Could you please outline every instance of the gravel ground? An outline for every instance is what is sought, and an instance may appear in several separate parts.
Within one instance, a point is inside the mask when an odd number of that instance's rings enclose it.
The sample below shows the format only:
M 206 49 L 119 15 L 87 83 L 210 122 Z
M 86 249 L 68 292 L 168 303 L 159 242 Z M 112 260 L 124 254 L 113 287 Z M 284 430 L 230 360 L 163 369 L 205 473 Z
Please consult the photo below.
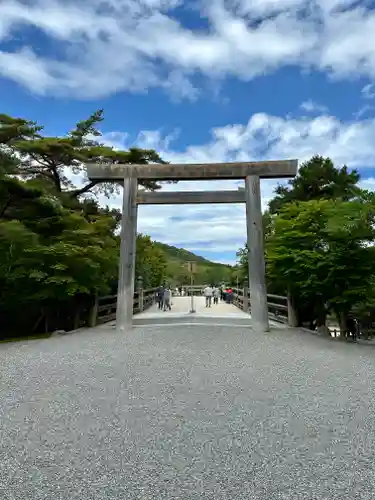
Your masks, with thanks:
M 232 328 L 208 326 L 140 327 L 125 336 L 103 328 L 59 338 L 1 345 L 0 462 L 0 499 L 5 500 L 66 500 L 169 499 L 256 500 L 375 499 L 374 459 L 375 417 L 375 350 L 370 347 L 338 343 L 306 334 L 284 330 L 262 335 L 242 328 Z

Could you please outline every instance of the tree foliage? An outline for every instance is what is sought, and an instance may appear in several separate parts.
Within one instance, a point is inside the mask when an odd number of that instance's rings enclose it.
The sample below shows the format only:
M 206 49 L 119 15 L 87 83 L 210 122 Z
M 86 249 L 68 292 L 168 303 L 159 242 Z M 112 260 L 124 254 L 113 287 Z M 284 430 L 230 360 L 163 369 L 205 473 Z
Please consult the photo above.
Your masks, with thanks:
M 121 215 L 118 210 L 100 207 L 94 197 L 95 192 L 112 193 L 117 184 L 91 182 L 84 179 L 75 184 L 72 180 L 84 173 L 84 162 L 90 161 L 134 163 L 164 162 L 155 151 L 133 148 L 126 151 L 118 151 L 98 143 L 100 133 L 97 127 L 104 117 L 102 111 L 98 111 L 84 121 L 80 122 L 64 137 L 49 137 L 42 134 L 43 129 L 34 122 L 23 119 L 0 115 L 0 256 L 0 319 L 4 336 L 15 331 L 21 334 L 57 327 L 69 328 L 69 324 L 61 322 L 63 317 L 69 317 L 73 309 L 87 305 L 94 296 L 116 291 L 118 271 L 119 245 L 118 229 Z M 139 235 L 137 239 L 136 275 L 142 275 L 146 287 L 157 286 L 166 276 L 166 258 L 147 236 Z M 152 182 L 143 184 L 150 189 L 158 189 L 158 185 Z M 17 314 L 22 306 L 24 315 Z
M 97 127 L 103 120 L 103 109 L 92 114 L 88 119 L 78 122 L 75 127 L 63 137 L 53 137 L 41 135 L 42 127 L 38 127 L 35 123 L 20 119 L 14 119 L 5 115 L 0 115 L 0 127 L 2 144 L 6 144 L 10 154 L 17 157 L 16 173 L 26 179 L 40 180 L 44 187 L 57 196 L 63 193 L 75 197 L 91 192 L 101 192 L 108 195 L 118 188 L 118 183 L 109 183 L 85 179 L 85 162 L 98 162 L 110 164 L 124 163 L 131 164 L 146 164 L 150 162 L 165 163 L 154 150 L 134 148 L 124 151 L 120 151 L 99 142 L 101 134 Z M 143 181 L 142 184 L 149 189 L 157 189 L 161 186 L 153 181 Z M 72 179 L 79 176 L 80 185 L 75 185 Z
M 103 119 L 103 110 L 98 110 L 86 119 L 77 123 L 65 136 L 57 137 L 44 134 L 43 127 L 26 119 L 0 115 L 0 256 L 0 319 L 3 335 L 28 334 L 43 330 L 68 329 L 77 324 L 77 313 L 85 312 L 96 296 L 116 293 L 117 287 L 120 240 L 118 235 L 121 216 L 120 210 L 98 205 L 97 194 L 110 195 L 119 188 L 119 184 L 91 181 L 85 176 L 85 162 L 142 164 L 166 162 L 153 150 L 134 148 L 119 150 L 102 144 L 99 127 Z M 164 282 L 174 285 L 188 284 L 190 280 L 185 265 L 186 260 L 195 260 L 198 265 L 197 283 L 231 281 L 232 266 L 215 264 L 184 250 L 154 242 L 146 235 L 138 234 L 136 244 L 136 261 L 135 278 L 141 277 L 145 288 L 152 288 Z M 159 189 L 160 185 L 152 181 L 143 181 L 145 189 Z M 23 314 L 18 314 L 21 305 Z
M 271 214 L 277 213 L 285 204 L 295 201 L 307 201 L 317 199 L 337 199 L 350 200 L 359 193 L 358 183 L 360 176 L 356 170 L 349 172 L 347 167 L 336 168 L 330 158 L 326 158 L 319 156 L 314 156 L 309 161 L 305 162 L 301 165 L 297 176 L 289 181 L 287 186 L 279 185 L 275 190 L 275 197 L 269 202 L 269 209 Z
M 206 284 L 204 283 L 218 284 L 222 282 L 228 283 L 235 282 L 236 279 L 234 275 L 232 266 L 212 262 L 187 250 L 157 242 L 155 246 L 164 253 L 168 261 L 167 270 L 166 268 L 167 279 L 170 284 L 178 286 L 183 285 L 189 285 L 191 278 L 186 265 L 187 260 L 195 262 L 197 271 L 194 277 L 194 284 Z
M 347 317 L 354 305 L 365 300 L 371 286 L 375 263 L 373 247 L 368 245 L 374 239 L 373 220 L 374 207 L 358 201 L 326 200 L 312 200 L 307 202 L 297 202 L 287 205 L 275 219 L 272 235 L 267 239 L 267 268 L 270 279 L 279 283 L 303 306 L 303 302 L 321 310 L 325 307 L 332 310 L 340 318 Z
M 137 237 L 136 260 L 136 277 L 141 277 L 144 288 L 148 288 L 157 287 L 167 279 L 167 260 L 165 254 L 158 248 L 156 243 L 151 240 L 149 236 L 139 234 Z
M 343 330 L 349 316 L 355 313 L 359 319 L 363 316 L 370 317 L 365 307 L 374 304 L 373 286 L 375 281 L 374 220 L 375 209 L 374 194 L 360 189 L 358 183 L 360 177 L 357 171 L 349 172 L 346 166 L 337 169 L 329 158 L 316 156 L 301 166 L 297 176 L 286 186 L 278 186 L 263 218 L 264 224 L 268 289 L 272 292 L 288 294 L 296 306 L 300 323 L 317 324 L 325 324 L 327 314 L 335 314 Z M 238 252 L 239 264 L 243 269 L 247 270 L 247 251 L 246 247 Z

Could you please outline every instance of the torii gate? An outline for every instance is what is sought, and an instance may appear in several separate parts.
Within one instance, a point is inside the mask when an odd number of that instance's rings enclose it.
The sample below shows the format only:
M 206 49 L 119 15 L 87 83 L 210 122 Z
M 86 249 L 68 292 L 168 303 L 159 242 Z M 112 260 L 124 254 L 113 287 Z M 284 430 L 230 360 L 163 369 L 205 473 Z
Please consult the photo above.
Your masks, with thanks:
M 101 181 L 123 181 L 123 204 L 121 230 L 121 238 L 116 323 L 117 330 L 124 331 L 132 326 L 137 222 L 138 204 L 182 204 L 205 203 L 246 203 L 247 236 L 251 314 L 254 327 L 264 332 L 269 331 L 269 325 L 266 287 L 260 185 L 260 178 L 290 178 L 296 176 L 299 160 L 283 160 L 281 161 L 213 163 L 209 164 L 87 164 L 87 173 L 90 180 Z M 138 192 L 138 180 L 166 181 L 203 180 L 214 180 L 245 179 L 245 190 L 231 191 L 163 192 Z

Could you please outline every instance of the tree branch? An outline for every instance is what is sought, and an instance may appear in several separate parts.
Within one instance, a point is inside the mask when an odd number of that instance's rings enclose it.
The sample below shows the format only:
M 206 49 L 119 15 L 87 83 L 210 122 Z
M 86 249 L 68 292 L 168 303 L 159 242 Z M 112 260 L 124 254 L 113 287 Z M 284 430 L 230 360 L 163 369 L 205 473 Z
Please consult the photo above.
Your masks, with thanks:
M 55 186 L 58 191 L 58 192 L 62 192 L 61 180 L 59 174 L 55 165 L 51 165 L 52 173 L 52 177 L 55 184 Z
M 0 215 L 0 219 L 4 217 L 5 213 L 11 202 L 11 196 L 9 196 L 5 203 L 5 204 L 2 208 Z
M 81 188 L 73 190 L 68 192 L 69 195 L 73 197 L 77 197 L 87 192 L 101 182 L 99 181 L 91 181 L 86 185 Z
M 50 166 L 48 162 L 45 162 L 41 161 L 39 157 L 31 153 L 29 153 L 32 159 L 41 165 L 46 168 L 50 168 Z
M 50 179 L 51 180 L 53 180 L 53 175 L 49 172 L 44 171 L 38 168 L 32 168 L 26 167 L 20 166 L 22 167 L 18 167 L 16 174 L 23 176 L 34 175 L 39 175 L 44 176 Z

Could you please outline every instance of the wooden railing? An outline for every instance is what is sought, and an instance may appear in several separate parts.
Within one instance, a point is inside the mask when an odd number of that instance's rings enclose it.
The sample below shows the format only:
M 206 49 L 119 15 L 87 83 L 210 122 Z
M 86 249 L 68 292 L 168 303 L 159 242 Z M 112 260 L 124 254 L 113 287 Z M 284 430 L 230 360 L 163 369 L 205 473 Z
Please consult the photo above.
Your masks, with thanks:
M 282 296 L 273 294 L 267 294 L 267 299 L 269 314 L 272 319 L 279 322 L 285 323 L 289 323 L 288 314 L 288 300 L 286 296 Z M 248 288 L 232 288 L 233 292 L 233 304 L 239 308 L 247 312 L 251 313 L 251 309 L 250 294 Z
M 117 294 L 98 298 L 92 309 L 89 322 L 89 326 L 94 326 L 112 321 L 116 318 Z M 288 318 L 288 302 L 287 297 L 268 293 L 267 298 L 269 314 L 272 319 L 279 322 L 286 323 L 290 322 Z M 136 314 L 149 308 L 154 304 L 156 295 L 156 288 L 141 290 L 134 291 L 133 313 Z M 251 313 L 251 309 L 250 296 L 248 288 L 238 288 L 233 287 L 233 304 L 237 307 L 247 312 Z M 193 294 L 200 294 L 205 285 L 193 285 Z M 189 293 L 190 286 L 182 287 Z
M 267 294 L 267 299 L 269 315 L 272 319 L 279 322 L 292 324 L 291 320 L 288 316 L 288 301 L 287 297 L 273 294 Z M 246 312 L 251 312 L 250 295 L 248 288 L 240 288 L 232 287 L 233 293 L 233 304 Z M 206 285 L 194 285 L 192 286 L 184 286 L 182 287 L 187 295 L 190 295 L 192 289 L 193 295 L 200 295 L 205 287 Z M 247 293 L 247 300 L 244 302 L 244 293 Z
M 272 319 L 279 322 L 292 324 L 292 320 L 288 317 L 289 311 L 287 297 L 273 294 L 267 294 L 267 299 L 269 315 Z M 233 293 L 233 304 L 246 312 L 251 312 L 250 295 L 248 288 L 240 288 L 232 287 Z M 206 285 L 193 285 L 193 287 L 187 286 L 182 287 L 189 296 L 192 289 L 194 295 L 200 295 L 205 287 Z M 244 300 L 244 296 L 245 292 L 247 300 Z
M 112 321 L 116 318 L 117 294 L 97 298 L 97 302 L 94 306 L 91 316 L 90 326 L 94 326 Z M 134 292 L 133 313 L 136 314 L 145 310 L 152 306 L 155 301 L 156 291 L 156 287 L 151 289 L 141 289 Z

